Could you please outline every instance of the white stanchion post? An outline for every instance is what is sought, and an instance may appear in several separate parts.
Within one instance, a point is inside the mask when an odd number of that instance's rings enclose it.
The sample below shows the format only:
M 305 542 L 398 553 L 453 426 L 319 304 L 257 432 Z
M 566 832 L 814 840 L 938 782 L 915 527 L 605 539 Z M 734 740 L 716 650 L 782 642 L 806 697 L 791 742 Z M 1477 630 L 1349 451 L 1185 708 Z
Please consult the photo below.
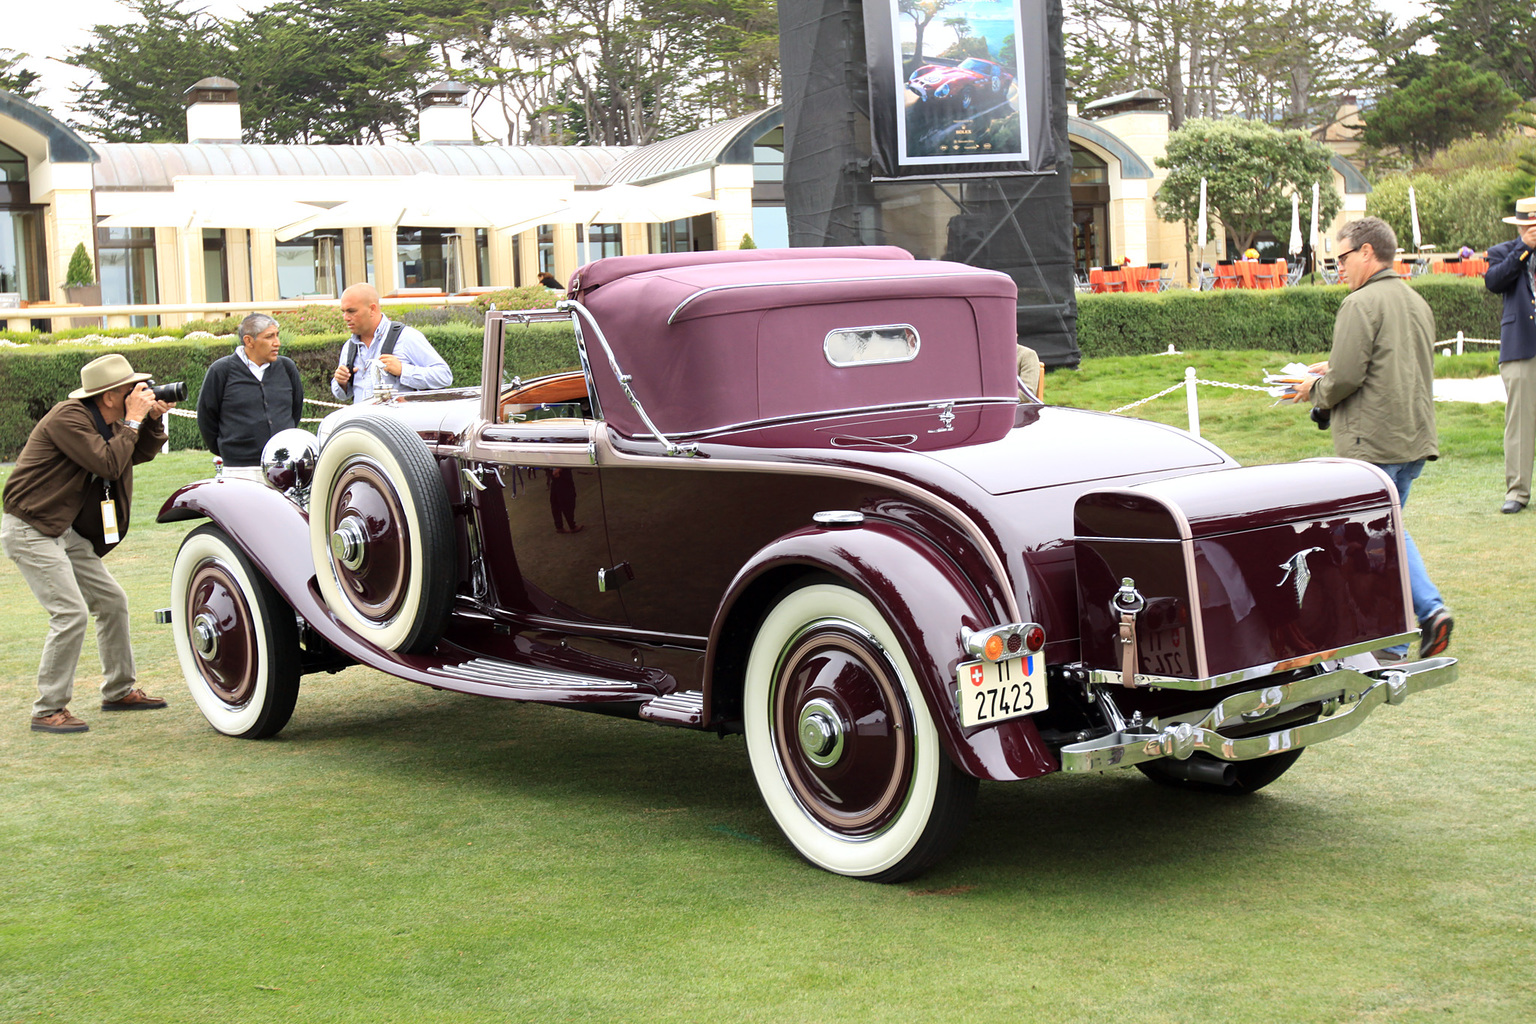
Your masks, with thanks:
M 1456 354 L 1459 356 L 1463 354 L 1464 340 L 1464 331 L 1458 331 L 1456 342 Z
M 1186 367 L 1185 376 L 1185 386 L 1188 412 L 1189 432 L 1196 437 L 1200 437 L 1200 423 L 1196 385 L 1196 370 L 1192 367 Z

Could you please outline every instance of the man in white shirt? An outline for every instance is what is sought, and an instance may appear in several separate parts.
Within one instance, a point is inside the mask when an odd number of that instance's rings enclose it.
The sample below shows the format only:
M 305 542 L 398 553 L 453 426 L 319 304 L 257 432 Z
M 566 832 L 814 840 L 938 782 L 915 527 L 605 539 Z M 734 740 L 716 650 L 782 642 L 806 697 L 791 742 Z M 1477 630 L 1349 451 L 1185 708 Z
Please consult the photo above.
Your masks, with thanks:
M 452 373 L 448 365 L 419 331 L 387 319 L 381 314 L 379 293 L 371 284 L 359 283 L 346 288 L 340 300 L 345 323 L 354 336 L 343 346 L 337 369 L 333 376 L 332 391 L 339 400 L 359 401 L 372 397 L 375 390 L 412 391 L 446 388 L 452 384 Z

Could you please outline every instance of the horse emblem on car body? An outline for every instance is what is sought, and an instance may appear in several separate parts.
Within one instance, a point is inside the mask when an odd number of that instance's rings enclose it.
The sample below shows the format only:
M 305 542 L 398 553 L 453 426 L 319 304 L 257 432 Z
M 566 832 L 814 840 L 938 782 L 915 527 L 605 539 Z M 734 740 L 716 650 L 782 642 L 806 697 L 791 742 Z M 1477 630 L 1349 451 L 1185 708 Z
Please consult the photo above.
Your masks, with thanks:
M 1312 574 L 1307 564 L 1307 559 L 1311 554 L 1323 551 L 1323 548 L 1315 546 L 1298 552 L 1278 566 L 1284 570 L 1282 578 L 1276 586 L 1283 586 L 1289 581 L 1293 580 L 1298 608 L 1302 605 Z

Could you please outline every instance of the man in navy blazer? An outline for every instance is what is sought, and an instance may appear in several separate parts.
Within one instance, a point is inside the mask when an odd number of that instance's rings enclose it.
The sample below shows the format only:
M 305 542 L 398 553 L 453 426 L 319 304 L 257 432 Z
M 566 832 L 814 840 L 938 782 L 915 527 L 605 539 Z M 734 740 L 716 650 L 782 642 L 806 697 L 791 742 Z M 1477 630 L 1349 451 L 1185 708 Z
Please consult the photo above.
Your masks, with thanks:
M 1530 502 L 1533 462 L 1536 458 L 1536 278 L 1536 196 L 1518 199 L 1514 216 L 1503 219 L 1519 228 L 1518 238 L 1489 248 L 1488 253 L 1489 267 L 1485 275 L 1486 289 L 1503 296 L 1500 356 L 1500 372 L 1507 395 L 1504 447 L 1507 491 L 1501 511 L 1506 514 L 1519 513 Z

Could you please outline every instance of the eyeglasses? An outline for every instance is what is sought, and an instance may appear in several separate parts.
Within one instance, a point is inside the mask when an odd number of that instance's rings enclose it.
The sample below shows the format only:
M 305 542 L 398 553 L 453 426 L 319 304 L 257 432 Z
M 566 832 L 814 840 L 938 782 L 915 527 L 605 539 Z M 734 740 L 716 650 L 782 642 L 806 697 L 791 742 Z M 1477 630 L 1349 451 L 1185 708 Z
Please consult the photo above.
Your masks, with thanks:
M 1336 258 L 1336 262 L 1341 266 L 1344 264 L 1345 258 L 1355 252 L 1359 251 L 1359 246 L 1339 253 Z

